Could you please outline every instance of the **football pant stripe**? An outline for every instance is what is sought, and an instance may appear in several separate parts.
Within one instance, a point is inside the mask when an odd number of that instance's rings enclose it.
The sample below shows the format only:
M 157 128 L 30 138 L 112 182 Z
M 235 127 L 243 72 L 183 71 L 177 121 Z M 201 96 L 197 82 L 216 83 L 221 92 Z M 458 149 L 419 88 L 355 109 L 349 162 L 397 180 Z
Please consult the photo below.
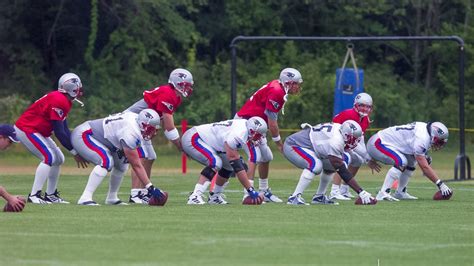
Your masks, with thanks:
M 307 162 L 309 166 L 308 169 L 309 170 L 314 173 L 315 172 L 316 162 L 314 158 L 303 149 L 300 147 L 296 146 L 292 146 L 292 149 Z
M 403 161 L 398 154 L 390 149 L 386 146 L 381 143 L 381 139 L 379 137 L 375 142 L 375 146 L 380 152 L 394 160 L 395 165 L 394 166 L 398 167 L 402 166 Z
M 201 139 L 198 133 L 195 133 L 192 137 L 191 142 L 192 146 L 199 152 L 205 156 L 209 162 L 209 167 L 214 168 L 216 167 L 216 160 L 213 155 L 212 152 L 207 149 L 202 145 L 199 142 L 200 138 Z
M 52 155 L 48 148 L 47 147 L 41 140 L 38 136 L 35 135 L 38 133 L 32 133 L 28 134 L 28 132 L 26 135 L 30 141 L 40 152 L 43 155 L 44 159 L 44 163 L 50 166 L 52 165 L 52 159 L 53 161 Z
M 102 161 L 101 167 L 102 167 L 108 170 L 110 169 L 110 161 L 106 151 L 101 147 L 92 141 L 91 137 L 93 134 L 92 130 L 88 129 L 82 133 L 82 137 L 83 141 L 89 149 L 93 151 L 99 155 Z

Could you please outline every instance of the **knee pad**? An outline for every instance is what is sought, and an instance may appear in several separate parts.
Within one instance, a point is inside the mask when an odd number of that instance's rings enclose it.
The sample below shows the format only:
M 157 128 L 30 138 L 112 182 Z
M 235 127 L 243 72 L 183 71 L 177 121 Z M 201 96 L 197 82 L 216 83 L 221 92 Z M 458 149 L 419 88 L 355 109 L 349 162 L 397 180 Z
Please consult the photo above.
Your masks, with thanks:
M 409 171 L 414 171 L 417 169 L 413 166 L 406 166 L 405 169 Z
M 231 175 L 233 172 L 233 171 L 222 168 L 222 170 L 221 168 L 218 172 L 218 175 L 224 178 L 228 179 Z
M 202 175 L 208 179 L 210 181 L 212 180 L 216 173 L 216 171 L 212 168 L 208 166 L 207 166 L 201 171 L 201 175 Z

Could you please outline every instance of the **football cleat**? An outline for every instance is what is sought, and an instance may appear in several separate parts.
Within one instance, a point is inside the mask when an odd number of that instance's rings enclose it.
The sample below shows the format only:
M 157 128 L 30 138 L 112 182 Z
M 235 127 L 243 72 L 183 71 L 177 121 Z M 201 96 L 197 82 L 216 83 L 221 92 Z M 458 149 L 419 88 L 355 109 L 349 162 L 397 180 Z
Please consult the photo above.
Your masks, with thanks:
M 78 203 L 78 205 L 89 206 L 99 206 L 101 205 L 96 202 L 92 200 L 88 200 L 90 201 L 78 201 L 77 205 Z
M 350 198 L 345 196 L 340 193 L 339 193 L 336 191 L 331 191 L 330 194 L 329 199 L 334 200 L 332 199 L 341 200 L 350 200 Z
M 143 204 L 142 198 L 144 195 L 140 190 L 138 193 L 134 195 L 130 194 L 129 199 L 129 203 L 138 204 Z
M 228 203 L 224 198 L 225 196 L 221 193 L 214 193 L 210 192 L 209 198 L 208 200 L 208 204 L 215 205 L 228 204 Z
M 40 190 L 36 192 L 37 193 L 33 195 L 29 194 L 28 196 L 28 200 L 27 201 L 34 204 L 53 204 L 50 202 L 45 200 L 41 195 L 41 190 Z
M 287 204 L 290 205 L 309 205 L 309 203 L 306 203 L 304 199 L 301 194 L 302 193 L 298 193 L 298 194 L 294 196 L 290 196 L 287 201 Z
M 119 199 L 115 199 L 117 200 L 106 200 L 105 203 L 107 205 L 119 205 L 124 206 L 129 205 L 128 203 L 124 202 Z
M 283 202 L 282 200 L 272 193 L 270 188 L 266 189 L 268 190 L 264 190 L 262 191 L 264 195 L 264 202 L 270 202 L 279 203 Z
M 45 193 L 44 200 L 51 203 L 56 204 L 68 204 L 71 202 L 66 201 L 59 196 L 60 194 L 58 190 L 56 189 L 54 193 L 50 194 Z
M 409 194 L 409 193 L 405 191 L 399 192 L 397 191 L 395 192 L 393 197 L 400 200 L 417 200 L 418 198 Z
M 201 195 L 195 193 L 191 193 L 189 197 L 188 196 L 188 200 L 187 204 L 190 205 L 202 205 L 206 203 L 203 199 Z
M 314 195 L 312 199 L 312 200 L 311 204 L 315 204 L 332 205 L 339 205 L 339 203 L 331 200 L 325 195 Z
M 388 193 L 384 191 L 379 191 L 376 197 L 377 201 L 384 201 L 382 200 L 389 201 L 399 201 L 399 199 L 393 197 Z
M 352 199 L 356 197 L 350 192 L 349 187 L 350 186 L 345 185 L 341 185 L 340 192 L 340 194 L 350 199 Z

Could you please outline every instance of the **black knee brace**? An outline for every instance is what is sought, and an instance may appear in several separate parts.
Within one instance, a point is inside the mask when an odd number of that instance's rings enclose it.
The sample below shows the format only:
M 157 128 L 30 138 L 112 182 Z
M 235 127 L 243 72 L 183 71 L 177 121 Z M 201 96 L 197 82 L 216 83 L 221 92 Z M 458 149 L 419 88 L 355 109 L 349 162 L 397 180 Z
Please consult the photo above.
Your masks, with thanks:
M 227 179 L 230 177 L 233 172 L 234 171 L 227 170 L 223 168 L 218 171 L 219 176 L 220 176 Z
M 216 173 L 216 171 L 212 168 L 208 166 L 207 166 L 201 171 L 201 175 L 205 176 L 209 181 L 211 181 L 215 175 Z

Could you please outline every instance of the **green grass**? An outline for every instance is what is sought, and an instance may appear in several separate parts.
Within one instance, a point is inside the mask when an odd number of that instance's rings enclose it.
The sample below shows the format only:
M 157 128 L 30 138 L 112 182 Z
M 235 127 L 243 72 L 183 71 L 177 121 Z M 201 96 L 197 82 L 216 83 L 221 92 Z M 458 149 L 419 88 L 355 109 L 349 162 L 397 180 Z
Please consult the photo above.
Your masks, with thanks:
M 72 205 L 41 206 L 29 204 L 22 213 L 0 213 L 0 257 L 3 265 L 231 265 L 467 265 L 474 265 L 474 259 L 471 253 L 474 246 L 474 181 L 448 183 L 456 191 L 451 201 L 436 202 L 430 199 L 437 188 L 418 172 L 409 183 L 410 193 L 419 197 L 419 200 L 394 203 L 382 202 L 374 206 L 356 206 L 352 202 L 343 202 L 338 206 L 289 206 L 285 204 L 267 204 L 260 206 L 244 206 L 240 204 L 242 194 L 238 182 L 233 179 L 226 193 L 230 206 L 186 206 L 187 193 L 193 189 L 200 167 L 192 161 L 189 173 L 185 175 L 179 173 L 176 156 L 162 156 L 154 170 L 155 184 L 171 193 L 166 207 L 130 206 L 106 206 L 92 207 Z M 286 198 L 296 185 L 300 172 L 278 156 L 272 170 L 270 184 L 277 195 Z M 64 168 L 59 186 L 65 199 L 75 203 L 84 189 L 90 168 L 78 174 L 68 174 L 71 168 Z M 0 184 L 5 185 L 11 193 L 26 195 L 31 187 L 33 174 L 6 175 L 0 172 Z M 373 175 L 366 169 L 361 170 L 358 179 L 364 188 L 374 194 L 381 185 L 388 167 L 384 166 L 382 173 Z M 434 168 L 443 176 L 450 180 L 452 173 L 453 153 L 436 155 Z M 33 166 L 37 163 L 27 158 L 20 163 L 15 158 L 1 158 L 0 166 L 24 165 Z M 105 200 L 108 178 L 94 195 L 96 200 L 101 202 Z M 127 174 L 121 189 L 121 199 L 127 199 L 131 180 Z M 304 196 L 309 201 L 317 186 L 317 178 Z

